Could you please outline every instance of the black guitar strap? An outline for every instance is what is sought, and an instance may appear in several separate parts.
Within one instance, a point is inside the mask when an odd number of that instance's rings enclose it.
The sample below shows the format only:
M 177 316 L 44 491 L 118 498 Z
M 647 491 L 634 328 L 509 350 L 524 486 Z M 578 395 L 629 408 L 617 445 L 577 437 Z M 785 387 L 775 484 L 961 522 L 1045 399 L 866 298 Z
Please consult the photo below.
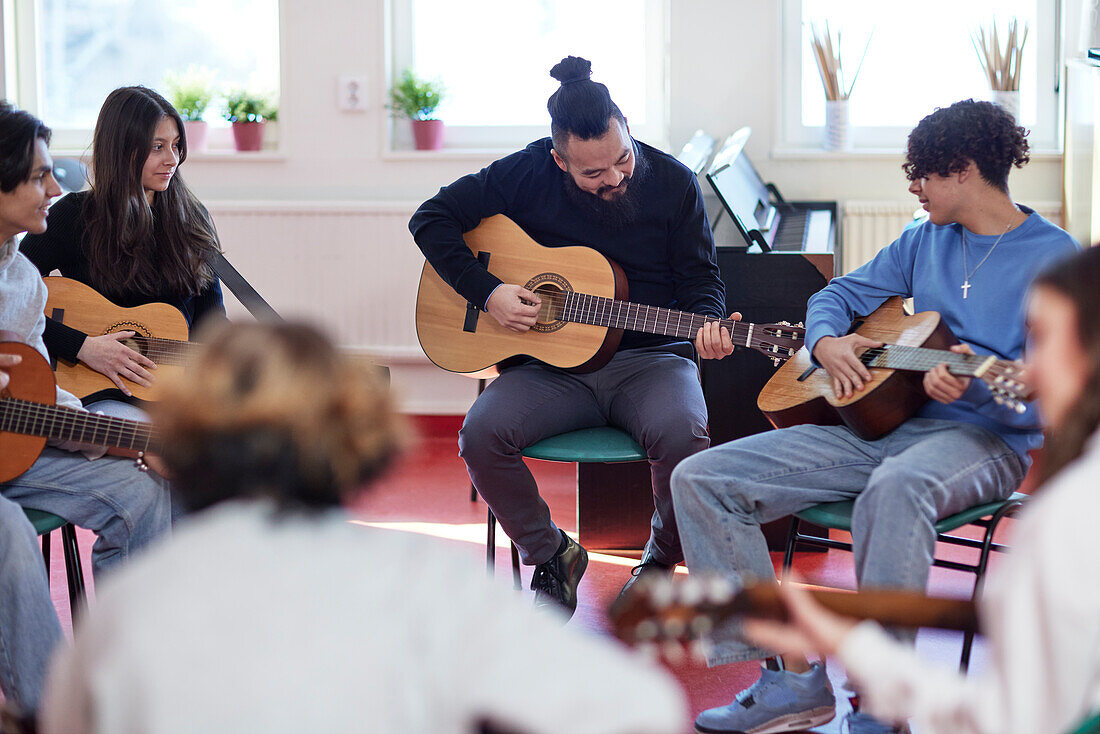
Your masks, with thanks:
M 215 273 L 221 281 L 240 301 L 258 321 L 282 321 L 282 318 L 220 252 L 216 252 L 213 259 L 212 266 Z

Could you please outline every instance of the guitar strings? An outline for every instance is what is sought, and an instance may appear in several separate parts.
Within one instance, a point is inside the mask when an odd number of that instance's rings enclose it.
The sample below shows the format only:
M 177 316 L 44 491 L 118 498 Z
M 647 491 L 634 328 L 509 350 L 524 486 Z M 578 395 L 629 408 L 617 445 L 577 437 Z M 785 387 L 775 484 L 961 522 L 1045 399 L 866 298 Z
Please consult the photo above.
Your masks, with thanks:
M 44 404 L 10 397 L 0 399 L 0 430 L 18 433 L 65 439 L 98 445 L 108 445 L 147 451 L 149 446 L 155 439 L 156 432 L 153 426 L 143 422 L 93 414 L 60 406 Z

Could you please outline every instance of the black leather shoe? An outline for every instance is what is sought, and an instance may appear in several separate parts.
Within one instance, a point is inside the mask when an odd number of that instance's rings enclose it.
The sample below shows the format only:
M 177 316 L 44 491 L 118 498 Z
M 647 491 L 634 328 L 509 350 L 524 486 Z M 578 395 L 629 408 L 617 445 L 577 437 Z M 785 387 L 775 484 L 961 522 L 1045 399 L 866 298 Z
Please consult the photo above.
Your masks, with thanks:
M 566 547 L 546 562 L 537 565 L 534 570 L 530 587 L 535 593 L 534 606 L 541 607 L 556 605 L 567 609 L 569 618 L 575 612 L 578 600 L 577 589 L 588 563 L 588 555 L 584 548 L 562 532 Z
M 622 598 L 625 593 L 636 583 L 644 577 L 662 574 L 666 577 L 671 576 L 674 572 L 675 564 L 670 565 L 656 560 L 647 547 L 639 564 L 632 569 L 630 577 L 621 589 L 617 598 Z

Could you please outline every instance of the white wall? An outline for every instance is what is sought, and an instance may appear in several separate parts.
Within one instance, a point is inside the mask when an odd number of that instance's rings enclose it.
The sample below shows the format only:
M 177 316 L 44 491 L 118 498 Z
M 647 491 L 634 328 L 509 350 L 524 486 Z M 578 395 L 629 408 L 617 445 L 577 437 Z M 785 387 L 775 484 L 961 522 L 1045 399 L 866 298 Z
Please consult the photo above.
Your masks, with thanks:
M 387 120 L 384 0 L 282 0 L 284 85 L 280 113 L 281 155 L 269 160 L 198 158 L 188 161 L 182 172 L 202 199 L 209 202 L 286 201 L 406 202 L 423 200 L 450 181 L 489 162 L 493 157 L 467 154 L 423 158 L 387 156 L 384 149 Z M 747 149 L 765 178 L 775 182 L 788 197 L 796 199 L 876 200 L 909 198 L 900 169 L 901 156 L 771 158 L 779 81 L 779 3 L 774 0 L 670 0 L 670 141 L 676 149 L 700 126 L 719 138 L 746 124 L 755 130 Z M 395 365 L 394 380 L 407 396 L 406 405 L 422 412 L 458 412 L 474 398 L 473 381 L 447 375 L 424 363 Z M 1020 201 L 1057 201 L 1060 197 L 1060 160 L 1047 157 L 1012 175 L 1013 192 Z M 335 84 L 340 73 L 366 76 L 372 105 L 366 113 L 344 113 L 336 109 Z M 394 248 L 412 248 L 411 237 L 396 237 L 391 241 L 348 241 L 346 246 L 368 248 L 380 266 L 377 272 L 365 274 L 365 278 L 406 277 L 410 294 L 415 288 L 415 272 L 386 271 Z M 294 283 L 299 288 L 325 288 L 323 264 L 315 272 L 287 271 L 279 282 Z M 231 259 L 245 247 L 253 258 L 267 243 L 236 240 L 223 243 Z M 311 248 L 308 239 L 280 245 Z M 493 84 L 493 69 L 485 69 L 485 84 Z M 279 292 L 264 293 L 279 307 Z M 332 234 L 318 230 L 316 238 L 327 239 Z

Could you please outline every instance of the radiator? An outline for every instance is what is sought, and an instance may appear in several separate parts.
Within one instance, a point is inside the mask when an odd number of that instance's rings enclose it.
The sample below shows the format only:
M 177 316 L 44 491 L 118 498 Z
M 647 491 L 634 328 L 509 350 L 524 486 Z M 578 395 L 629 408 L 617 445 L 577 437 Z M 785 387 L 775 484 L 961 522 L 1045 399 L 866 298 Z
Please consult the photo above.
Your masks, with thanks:
M 414 314 L 416 289 L 423 260 L 406 226 L 417 203 L 305 202 L 226 202 L 208 204 L 227 258 L 282 316 L 304 318 L 321 324 L 338 343 L 390 360 L 424 359 L 415 334 Z M 242 317 L 248 312 L 227 293 L 227 310 L 231 318 Z
M 874 201 L 848 201 L 843 204 L 842 241 L 842 273 L 850 272 L 872 259 L 877 252 L 895 240 L 906 225 L 913 221 L 914 214 L 919 208 L 914 199 L 904 202 Z M 1062 219 L 1060 203 L 1039 203 L 1033 207 L 1040 214 L 1059 226 Z

